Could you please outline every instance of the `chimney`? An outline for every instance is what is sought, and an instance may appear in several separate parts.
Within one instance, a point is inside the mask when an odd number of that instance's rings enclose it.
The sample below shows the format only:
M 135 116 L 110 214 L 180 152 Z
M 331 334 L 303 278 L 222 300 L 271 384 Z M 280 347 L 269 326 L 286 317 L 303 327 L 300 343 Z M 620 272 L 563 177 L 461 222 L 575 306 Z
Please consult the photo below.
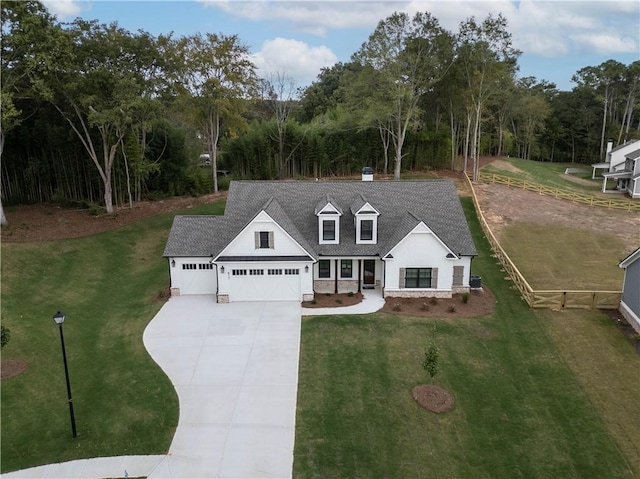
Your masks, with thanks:
M 609 139 L 607 143 L 607 147 L 606 152 L 607 154 L 611 152 L 612 150 L 613 140 L 611 139 Z
M 370 167 L 364 167 L 362 170 L 362 181 L 365 182 L 369 181 L 373 181 L 373 176 L 374 170 Z

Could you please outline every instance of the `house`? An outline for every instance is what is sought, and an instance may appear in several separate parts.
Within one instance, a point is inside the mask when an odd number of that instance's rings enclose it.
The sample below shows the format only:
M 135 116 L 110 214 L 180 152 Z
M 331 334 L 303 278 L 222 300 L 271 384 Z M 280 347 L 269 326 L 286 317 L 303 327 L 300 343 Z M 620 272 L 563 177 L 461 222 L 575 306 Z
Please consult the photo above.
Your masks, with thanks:
M 364 169 L 362 181 L 233 181 L 230 187 L 224 216 L 176 216 L 164 253 L 169 265 L 172 295 L 215 294 L 218 302 L 265 300 L 312 300 L 315 293 L 357 292 L 369 288 L 377 288 L 386 296 L 413 297 L 451 297 L 455 292 L 468 292 L 472 259 L 477 253 L 453 183 L 447 180 L 417 181 L 373 181 L 372 171 Z
M 620 306 L 620 312 L 634 329 L 640 334 L 640 247 L 639 247 L 619 263 L 619 267 L 625 270 L 622 295 Z
M 626 154 L 624 162 L 620 168 L 614 172 L 603 173 L 603 187 L 602 192 L 606 191 L 607 180 L 612 179 L 617 181 L 616 190 L 627 193 L 632 198 L 640 198 L 640 143 L 639 141 L 638 148 Z
M 606 170 L 602 173 L 603 181 L 602 192 L 611 191 L 606 189 L 607 185 L 607 179 L 616 180 L 616 187 L 615 191 L 627 193 L 633 198 L 640 198 L 640 161 L 636 161 L 640 155 L 640 140 L 632 140 L 624 143 L 612 149 L 612 141 L 610 140 L 607 145 L 607 150 L 604 162 L 591 165 L 593 170 L 592 178 L 595 179 L 596 169 Z

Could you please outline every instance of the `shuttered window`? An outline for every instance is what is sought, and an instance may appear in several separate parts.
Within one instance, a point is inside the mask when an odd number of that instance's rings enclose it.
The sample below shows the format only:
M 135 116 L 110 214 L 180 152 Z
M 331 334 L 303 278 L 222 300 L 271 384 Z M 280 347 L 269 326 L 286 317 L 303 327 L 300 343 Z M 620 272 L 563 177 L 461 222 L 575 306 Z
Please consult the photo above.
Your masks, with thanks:
M 399 284 L 400 288 L 419 288 L 423 289 L 428 288 L 437 288 L 437 275 L 438 271 L 437 268 L 400 268 L 400 279 Z
M 271 231 L 260 231 L 255 233 L 255 249 L 274 249 L 274 233 Z
M 453 286 L 461 286 L 463 285 L 464 273 L 464 266 L 454 266 L 453 269 Z

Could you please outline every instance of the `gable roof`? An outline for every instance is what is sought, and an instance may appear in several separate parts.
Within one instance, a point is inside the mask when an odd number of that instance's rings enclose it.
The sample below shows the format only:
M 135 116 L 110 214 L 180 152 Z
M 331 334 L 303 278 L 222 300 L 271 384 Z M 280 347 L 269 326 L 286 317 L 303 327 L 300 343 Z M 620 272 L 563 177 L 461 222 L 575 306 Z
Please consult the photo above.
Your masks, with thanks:
M 639 247 L 631 253 L 619 263 L 619 267 L 622 268 L 626 268 L 631 264 L 640 259 L 640 247 Z
M 632 144 L 640 142 L 640 140 L 635 140 L 633 139 L 619 145 L 612 149 L 609 153 L 612 153 L 618 151 L 623 148 L 631 146 Z
M 475 256 L 477 252 L 453 183 L 449 180 L 428 180 L 424 181 L 233 181 L 230 186 L 224 217 L 202 217 L 221 221 L 198 220 L 195 216 L 176 218 L 163 256 L 217 256 L 224 247 L 263 209 L 304 248 L 312 255 L 359 256 L 383 256 L 422 220 L 456 255 Z M 354 219 L 352 207 L 367 202 L 379 212 L 377 244 L 356 244 Z M 316 210 L 319 204 L 328 202 L 342 211 L 339 244 L 319 244 Z M 188 231 L 192 226 L 196 231 Z M 208 228 L 208 235 L 203 232 Z

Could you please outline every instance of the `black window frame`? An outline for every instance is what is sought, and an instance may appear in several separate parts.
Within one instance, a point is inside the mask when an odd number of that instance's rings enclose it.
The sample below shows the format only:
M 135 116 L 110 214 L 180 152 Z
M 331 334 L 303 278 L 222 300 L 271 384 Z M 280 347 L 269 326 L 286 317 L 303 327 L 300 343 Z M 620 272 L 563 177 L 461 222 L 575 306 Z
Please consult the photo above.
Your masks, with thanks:
M 362 219 L 360 222 L 360 241 L 372 241 L 374 238 L 373 229 L 374 231 L 374 220 L 370 219 Z M 370 225 L 370 229 L 365 229 L 364 224 Z M 366 231 L 369 237 L 364 236 Z
M 433 268 L 406 268 L 405 273 L 405 288 L 432 288 L 432 278 Z
M 353 260 L 349 259 L 342 259 L 340 265 L 340 277 L 342 278 L 349 279 L 353 278 Z M 348 271 L 348 275 L 344 274 L 347 269 Z
M 270 249 L 269 233 L 268 231 L 260 231 L 259 234 L 259 249 Z
M 336 241 L 336 221 L 333 219 L 322 219 L 322 237 L 323 241 Z M 332 225 L 330 230 L 327 229 L 327 225 Z M 331 233 L 330 237 L 327 236 L 327 233 Z
M 322 279 L 331 278 L 331 260 L 319 260 L 318 265 L 318 277 Z

